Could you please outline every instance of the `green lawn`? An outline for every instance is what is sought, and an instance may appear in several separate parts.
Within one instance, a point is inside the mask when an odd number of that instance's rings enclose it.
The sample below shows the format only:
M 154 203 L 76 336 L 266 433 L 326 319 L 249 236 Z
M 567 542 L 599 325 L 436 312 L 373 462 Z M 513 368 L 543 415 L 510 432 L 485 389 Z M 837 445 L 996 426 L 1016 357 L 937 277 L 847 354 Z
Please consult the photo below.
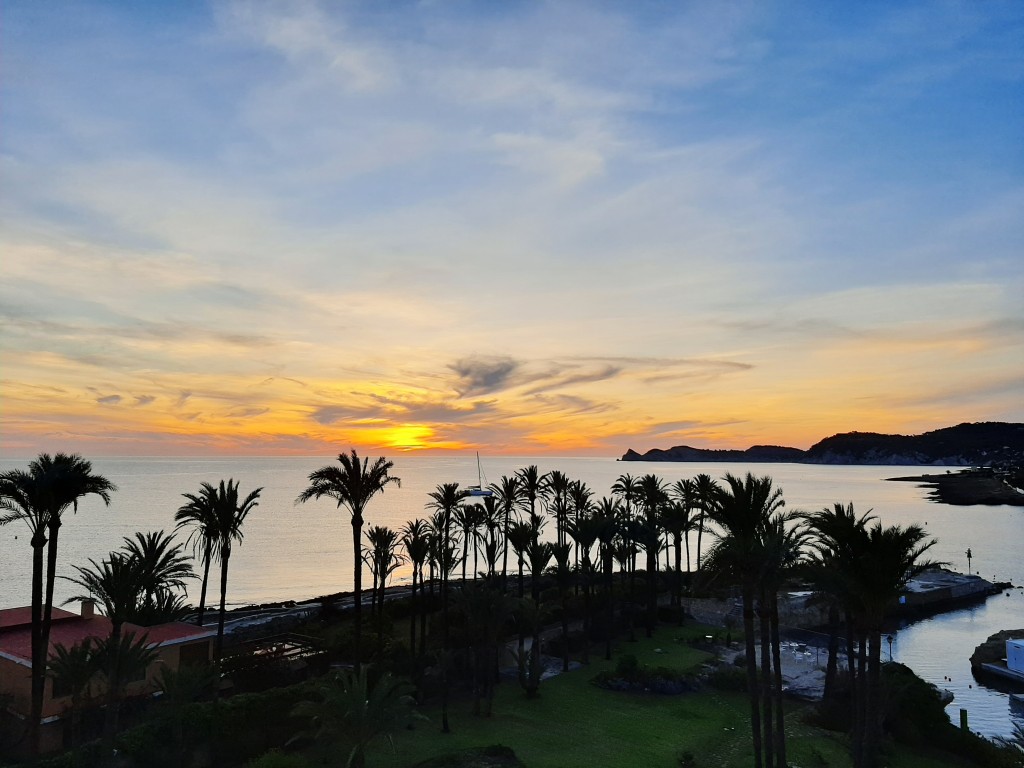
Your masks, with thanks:
M 518 685 L 505 681 L 499 686 L 491 719 L 472 716 L 469 702 L 457 701 L 450 707 L 451 734 L 440 733 L 440 711 L 434 706 L 421 710 L 430 720 L 396 736 L 393 744 L 376 744 L 368 758 L 369 767 L 406 768 L 420 761 L 462 749 L 500 743 L 510 747 L 528 768 L 623 768 L 679 766 L 682 753 L 691 752 L 698 767 L 747 768 L 752 762 L 748 702 L 745 694 L 711 691 L 673 696 L 646 695 L 606 691 L 589 683 L 600 670 L 613 669 L 616 663 L 597 658 L 588 667 L 542 682 L 540 699 L 527 700 Z M 850 765 L 845 737 L 807 726 L 803 721 L 805 705 L 788 701 L 787 728 L 790 764 L 802 768 L 844 767 Z M 619 643 L 614 654 L 633 653 L 641 664 L 695 670 L 711 656 L 679 641 L 711 630 L 690 625 L 684 630 L 663 627 L 653 639 Z M 898 753 L 889 764 L 894 768 L 928 768 L 951 764 Z

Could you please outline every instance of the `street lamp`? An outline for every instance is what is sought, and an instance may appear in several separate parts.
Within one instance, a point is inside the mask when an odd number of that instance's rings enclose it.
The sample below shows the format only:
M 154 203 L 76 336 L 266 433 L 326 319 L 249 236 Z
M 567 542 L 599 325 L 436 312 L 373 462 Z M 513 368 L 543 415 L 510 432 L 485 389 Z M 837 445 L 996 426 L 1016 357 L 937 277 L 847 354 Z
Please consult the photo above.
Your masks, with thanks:
M 971 573 L 971 565 L 972 553 L 971 548 L 968 548 L 965 553 L 968 561 L 968 575 L 972 574 Z
M 890 662 L 894 661 L 893 660 L 892 649 L 893 641 L 894 643 L 894 638 L 892 634 L 888 634 L 886 638 L 889 648 L 889 652 Z

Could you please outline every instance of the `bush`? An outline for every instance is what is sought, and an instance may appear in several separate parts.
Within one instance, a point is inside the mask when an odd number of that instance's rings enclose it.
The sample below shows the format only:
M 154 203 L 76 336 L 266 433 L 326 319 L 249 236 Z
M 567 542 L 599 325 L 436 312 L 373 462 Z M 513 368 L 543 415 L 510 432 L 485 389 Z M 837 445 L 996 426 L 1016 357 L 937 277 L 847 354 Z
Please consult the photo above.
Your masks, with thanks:
M 722 691 L 743 692 L 747 691 L 747 677 L 745 669 L 723 665 L 719 665 L 707 676 L 706 681 L 710 686 Z

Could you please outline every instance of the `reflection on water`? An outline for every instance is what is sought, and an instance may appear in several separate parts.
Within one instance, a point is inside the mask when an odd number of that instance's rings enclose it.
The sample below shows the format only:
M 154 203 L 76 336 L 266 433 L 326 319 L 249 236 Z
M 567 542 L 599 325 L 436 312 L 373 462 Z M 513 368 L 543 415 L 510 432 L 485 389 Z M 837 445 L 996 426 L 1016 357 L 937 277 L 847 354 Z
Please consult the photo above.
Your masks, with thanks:
M 1024 590 L 1017 588 L 989 598 L 984 604 L 966 608 L 920 621 L 901 629 L 894 636 L 893 659 L 909 666 L 922 678 L 953 693 L 955 698 L 946 710 L 954 723 L 959 723 L 959 712 L 962 707 L 968 710 L 970 729 L 986 736 L 1009 736 L 1012 729 L 1011 718 L 1024 725 L 1024 713 L 1018 705 L 1012 705 L 1008 695 L 979 684 L 972 675 L 969 659 L 977 646 L 998 630 L 1024 628 Z

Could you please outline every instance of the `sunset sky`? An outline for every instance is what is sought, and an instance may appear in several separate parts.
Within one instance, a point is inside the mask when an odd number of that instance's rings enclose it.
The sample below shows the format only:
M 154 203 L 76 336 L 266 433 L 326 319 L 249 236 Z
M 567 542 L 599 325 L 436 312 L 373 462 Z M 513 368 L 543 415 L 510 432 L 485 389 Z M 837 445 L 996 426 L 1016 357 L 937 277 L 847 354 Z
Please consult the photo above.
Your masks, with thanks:
M 272 2 L 94 3 L 5 0 L 0 27 L 0 454 L 21 459 L 43 451 L 77 451 L 85 455 L 332 454 L 352 446 L 376 452 L 440 449 L 516 455 L 620 455 L 628 448 L 781 444 L 805 448 L 829 434 L 851 430 L 914 433 L 967 421 L 1024 419 L 1024 2 Z

